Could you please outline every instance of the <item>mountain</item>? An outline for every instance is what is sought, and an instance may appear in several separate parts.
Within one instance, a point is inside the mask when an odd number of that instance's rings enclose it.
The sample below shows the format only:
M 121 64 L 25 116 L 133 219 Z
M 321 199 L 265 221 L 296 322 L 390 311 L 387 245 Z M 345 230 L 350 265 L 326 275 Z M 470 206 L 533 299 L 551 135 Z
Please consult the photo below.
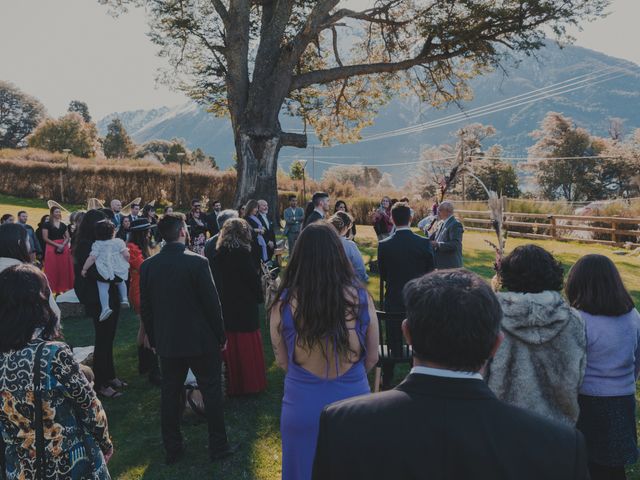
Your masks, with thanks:
M 493 125 L 497 130 L 497 135 L 487 140 L 487 144 L 500 143 L 508 156 L 525 156 L 527 148 L 534 143 L 528 133 L 536 129 L 548 111 L 558 111 L 572 118 L 577 124 L 598 135 L 606 135 L 610 117 L 623 118 L 626 133 L 640 127 L 640 69 L 638 65 L 591 50 L 574 46 L 559 47 L 550 41 L 535 57 L 522 56 L 514 58 L 504 71 L 496 71 L 473 79 L 470 84 L 474 93 L 474 100 L 437 110 L 411 97 L 393 100 L 381 110 L 374 125 L 363 131 L 363 137 L 379 133 L 387 132 L 483 107 L 586 74 L 600 75 L 603 68 L 615 67 L 618 73 L 581 83 L 566 83 L 564 90 L 575 89 L 552 97 L 506 109 L 482 116 L 464 118 L 458 122 L 406 135 L 395 136 L 381 140 L 334 146 L 330 148 L 315 148 L 315 176 L 319 177 L 327 165 L 321 162 L 380 164 L 416 161 L 422 147 L 455 142 L 452 133 L 465 124 L 477 122 Z M 152 139 L 184 138 L 190 148 L 198 147 L 215 156 L 218 163 L 223 168 L 231 165 L 234 151 L 233 137 L 228 119 L 215 117 L 192 102 L 170 109 L 164 107 L 147 111 L 115 113 L 98 122 L 99 130 L 103 133 L 109 120 L 118 115 L 136 142 L 140 143 Z M 311 149 L 284 148 L 281 152 L 281 163 L 285 169 L 294 157 L 312 158 Z M 282 116 L 283 129 L 301 129 L 298 119 Z M 409 167 L 390 167 L 382 169 L 392 173 L 396 179 L 409 173 Z M 309 145 L 317 144 L 317 140 L 310 134 Z

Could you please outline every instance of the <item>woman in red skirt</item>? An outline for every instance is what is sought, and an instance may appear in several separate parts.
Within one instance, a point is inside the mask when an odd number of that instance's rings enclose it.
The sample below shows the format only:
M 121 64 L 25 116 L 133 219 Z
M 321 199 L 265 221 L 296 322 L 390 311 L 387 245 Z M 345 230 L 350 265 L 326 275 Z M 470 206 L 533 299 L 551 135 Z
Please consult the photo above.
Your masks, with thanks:
M 55 294 L 63 293 L 74 288 L 74 278 L 73 263 L 70 251 L 70 233 L 67 225 L 62 222 L 62 213 L 59 207 L 52 207 L 50 211 L 49 221 L 42 226 L 42 235 L 45 246 L 44 272 L 48 279 L 52 292 Z
M 214 258 L 212 268 L 216 285 L 220 296 L 227 340 L 227 347 L 223 354 L 226 365 L 227 377 L 227 392 L 229 396 L 257 393 L 266 389 L 266 373 L 263 348 L 259 322 L 259 305 L 262 301 L 262 293 L 260 281 L 251 251 L 252 239 L 252 228 L 244 219 L 228 219 L 223 225 L 217 243 L 217 253 Z

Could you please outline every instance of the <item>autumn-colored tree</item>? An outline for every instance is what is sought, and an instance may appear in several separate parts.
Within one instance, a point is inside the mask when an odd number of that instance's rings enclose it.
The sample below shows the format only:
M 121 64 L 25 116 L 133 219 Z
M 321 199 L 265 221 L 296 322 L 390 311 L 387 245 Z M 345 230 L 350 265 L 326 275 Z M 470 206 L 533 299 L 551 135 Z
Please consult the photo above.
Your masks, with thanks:
M 23 146 L 26 138 L 46 116 L 45 109 L 41 102 L 35 98 L 21 91 L 11 83 L 0 81 L 0 148 L 17 148 Z
M 103 152 L 107 158 L 126 158 L 132 156 L 135 151 L 135 145 L 129 136 L 122 122 L 119 118 L 114 118 L 107 127 L 107 133 L 102 142 Z
M 301 117 L 305 125 L 310 125 L 323 143 L 355 140 L 365 126 L 370 125 L 381 105 L 400 92 L 413 91 L 422 101 L 437 104 L 469 96 L 466 80 L 499 64 L 507 50 L 529 53 L 542 46 L 545 37 L 551 32 L 564 39 L 566 26 L 599 16 L 610 0 L 377 0 L 364 9 L 348 8 L 345 0 L 97 0 L 119 12 L 130 6 L 144 6 L 150 18 L 151 38 L 160 48 L 160 55 L 168 60 L 173 72 L 164 77 L 215 113 L 230 115 L 238 160 L 236 205 L 250 198 L 265 198 L 275 209 L 278 152 L 284 146 L 307 147 L 305 134 L 283 132 L 279 117 L 283 113 Z
M 188 151 L 185 145 L 180 141 L 173 139 L 168 152 L 164 160 L 168 163 L 190 163 L 190 156 Z
M 65 149 L 70 149 L 72 155 L 87 158 L 94 155 L 97 143 L 97 129 L 93 123 L 86 123 L 80 114 L 75 112 L 66 114 L 58 119 L 48 119 L 42 122 L 28 139 L 28 146 L 54 152 L 61 152 Z

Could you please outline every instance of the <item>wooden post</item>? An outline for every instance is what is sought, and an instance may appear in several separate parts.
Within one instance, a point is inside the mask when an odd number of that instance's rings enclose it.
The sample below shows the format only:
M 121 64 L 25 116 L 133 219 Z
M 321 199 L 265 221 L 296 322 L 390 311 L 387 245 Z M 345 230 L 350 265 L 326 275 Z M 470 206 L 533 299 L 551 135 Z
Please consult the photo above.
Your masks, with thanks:
M 617 222 L 613 221 L 611 223 L 612 232 L 611 235 L 611 239 L 614 244 L 617 244 L 618 242 L 617 233 L 616 233 L 618 225 Z
M 60 190 L 61 200 L 64 204 L 65 201 L 64 190 L 64 178 L 62 170 L 59 171 Z
M 554 240 L 557 239 L 556 220 L 554 216 L 552 215 L 549 216 L 551 228 L 550 226 L 550 232 L 551 236 Z

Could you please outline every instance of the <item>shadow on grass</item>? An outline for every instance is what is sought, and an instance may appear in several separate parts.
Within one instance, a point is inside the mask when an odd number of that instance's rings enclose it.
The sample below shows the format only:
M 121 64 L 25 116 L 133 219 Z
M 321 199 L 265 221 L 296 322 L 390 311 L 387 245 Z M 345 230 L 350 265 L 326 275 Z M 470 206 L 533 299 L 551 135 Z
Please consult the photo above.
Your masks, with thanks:
M 102 399 L 109 419 L 110 431 L 115 443 L 115 453 L 108 467 L 114 479 L 129 480 L 137 479 L 162 480 L 186 478 L 278 479 L 280 475 L 280 451 L 279 428 L 280 407 L 283 388 L 283 373 L 275 366 L 266 328 L 262 330 L 268 381 L 268 390 L 262 394 L 240 398 L 230 398 L 225 401 L 225 415 L 230 442 L 241 442 L 241 449 L 231 458 L 213 464 L 208 460 L 207 441 L 207 429 L 204 421 L 188 414 L 183 420 L 182 430 L 186 454 L 183 460 L 172 466 L 164 466 L 164 454 L 160 433 L 160 390 L 137 373 L 137 352 L 135 343 L 138 327 L 138 318 L 134 313 L 126 312 L 121 316 L 115 344 L 114 353 L 118 377 L 130 383 L 121 399 Z M 68 318 L 63 321 L 66 340 L 74 346 L 90 345 L 94 343 L 93 325 L 87 317 Z M 264 327 L 264 317 L 261 322 Z

